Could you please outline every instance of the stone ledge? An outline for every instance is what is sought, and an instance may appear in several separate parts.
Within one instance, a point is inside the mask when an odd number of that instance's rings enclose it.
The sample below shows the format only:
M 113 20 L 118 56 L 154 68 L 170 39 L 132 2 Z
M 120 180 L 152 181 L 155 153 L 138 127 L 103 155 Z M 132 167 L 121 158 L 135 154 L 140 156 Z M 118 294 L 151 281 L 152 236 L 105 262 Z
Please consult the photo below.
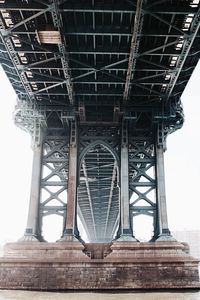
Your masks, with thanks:
M 151 259 L 150 257 L 146 258 L 138 258 L 134 260 L 129 258 L 122 260 L 115 259 L 111 260 L 94 259 L 90 260 L 91 259 L 87 260 L 84 261 L 80 259 L 58 259 L 46 258 L 42 259 L 38 258 L 30 259 L 32 258 L 27 259 L 23 258 L 0 258 L 0 265 L 11 265 L 15 264 L 22 265 L 28 265 L 32 266 L 41 265 L 57 265 L 74 266 L 77 264 L 82 264 L 87 267 L 93 267 L 101 265 L 107 266 L 116 265 L 121 267 L 123 265 L 131 265 L 133 266 L 138 264 L 143 265 L 155 265 L 155 266 L 160 264 L 167 265 L 172 265 L 174 264 L 179 265 L 183 264 L 194 265 L 198 264 L 198 260 L 194 259 L 187 259 L 189 260 L 182 258 L 176 259 L 168 257 L 163 258 L 165 259 L 159 258 L 155 258 Z
M 128 242 L 114 241 L 111 246 L 111 249 L 130 249 L 134 250 L 141 249 L 145 250 L 148 249 L 179 249 L 184 250 L 186 246 L 183 244 L 179 242 L 175 241 L 169 241 L 163 242 L 165 241 L 147 242 Z

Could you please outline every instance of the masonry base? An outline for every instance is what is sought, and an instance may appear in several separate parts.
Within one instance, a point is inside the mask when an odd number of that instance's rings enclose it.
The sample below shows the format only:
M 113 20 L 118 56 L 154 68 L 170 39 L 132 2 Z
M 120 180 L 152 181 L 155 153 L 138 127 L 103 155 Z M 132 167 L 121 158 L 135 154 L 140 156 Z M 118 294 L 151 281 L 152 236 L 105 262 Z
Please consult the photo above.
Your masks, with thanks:
M 175 242 L 159 242 L 149 243 L 127 242 L 116 242 L 111 245 L 102 246 L 102 244 L 88 245 L 83 245 L 78 242 L 45 243 L 35 242 L 25 242 L 6 244 L 4 255 L 0 260 L 0 289 L 51 290 L 79 290 L 139 289 L 165 289 L 200 288 L 198 268 L 198 261 L 193 258 L 185 252 L 185 248 L 183 244 Z

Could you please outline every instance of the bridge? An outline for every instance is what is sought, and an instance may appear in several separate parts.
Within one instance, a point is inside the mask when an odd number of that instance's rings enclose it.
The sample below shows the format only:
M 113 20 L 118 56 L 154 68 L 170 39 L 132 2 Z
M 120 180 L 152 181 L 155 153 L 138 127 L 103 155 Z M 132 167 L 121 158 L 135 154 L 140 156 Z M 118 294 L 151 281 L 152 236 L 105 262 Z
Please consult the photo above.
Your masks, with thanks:
M 164 172 L 164 157 L 167 136 L 182 127 L 184 118 L 181 102 L 181 95 L 199 59 L 200 51 L 200 7 L 199 0 L 154 0 L 128 0 L 112 1 L 88 0 L 84 1 L 60 0 L 46 0 L 20 1 L 2 0 L 0 4 L 0 62 L 17 95 L 15 118 L 15 124 L 32 135 L 33 161 L 32 178 L 27 226 L 21 241 L 7 246 L 4 257 L 1 261 L 2 270 L 7 269 L 5 279 L 0 282 L 0 287 L 49 289 L 100 288 L 170 288 L 199 287 L 198 262 L 185 253 L 184 246 L 176 241 L 170 233 L 167 217 Z M 63 220 L 62 235 L 57 243 L 45 243 L 42 233 L 43 219 L 53 214 L 60 216 Z M 141 243 L 134 237 L 134 223 L 136 216 L 145 215 L 152 218 L 153 232 L 150 243 Z M 62 270 L 71 270 L 61 279 L 35 282 L 28 280 L 22 264 L 34 268 L 33 277 L 42 276 L 42 265 L 57 278 L 62 278 L 58 267 L 52 267 L 53 262 L 57 262 Z M 11 259 L 16 269 L 16 276 L 12 281 L 9 276 Z M 79 262 L 80 275 L 75 267 L 68 264 Z M 86 281 L 86 273 L 92 281 Z M 73 280 L 66 279 L 71 274 Z

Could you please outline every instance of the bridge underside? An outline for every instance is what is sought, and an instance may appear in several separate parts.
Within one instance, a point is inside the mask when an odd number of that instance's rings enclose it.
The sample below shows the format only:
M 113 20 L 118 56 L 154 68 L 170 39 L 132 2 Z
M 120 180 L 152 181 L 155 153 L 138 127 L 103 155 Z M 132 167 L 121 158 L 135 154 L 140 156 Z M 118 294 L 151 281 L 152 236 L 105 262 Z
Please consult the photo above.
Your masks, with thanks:
M 29 210 L 26 230 L 20 242 L 5 247 L 5 257 L 0 260 L 2 276 L 0 288 L 56 289 L 95 288 L 186 288 L 199 286 L 198 275 L 198 262 L 185 253 L 185 248 L 172 237 L 168 226 L 164 174 L 164 157 L 167 136 L 182 127 L 184 119 L 181 102 L 181 95 L 198 61 L 200 53 L 200 7 L 199 0 L 167 0 L 163 1 L 137 0 L 100 1 L 96 0 L 79 1 L 69 0 L 44 0 L 23 1 L 2 0 L 0 4 L 0 62 L 17 94 L 17 103 L 15 113 L 15 124 L 32 135 L 33 163 Z M 45 242 L 43 234 L 43 219 L 55 214 L 62 218 L 63 224 L 58 241 L 53 244 Z M 135 221 L 138 216 L 148 216 L 152 221 L 151 241 L 147 243 L 140 243 L 135 236 Z M 33 281 L 27 273 L 31 269 Z

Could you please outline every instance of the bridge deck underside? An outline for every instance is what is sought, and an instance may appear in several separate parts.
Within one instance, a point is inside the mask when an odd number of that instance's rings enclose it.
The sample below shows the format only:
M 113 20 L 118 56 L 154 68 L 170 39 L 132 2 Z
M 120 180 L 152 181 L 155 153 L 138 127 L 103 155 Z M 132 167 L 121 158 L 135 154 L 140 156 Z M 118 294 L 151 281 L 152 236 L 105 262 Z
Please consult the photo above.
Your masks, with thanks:
M 78 189 L 78 198 L 79 216 L 81 216 L 81 220 L 88 234 L 89 240 L 96 241 L 110 241 L 116 232 L 119 221 L 119 199 L 118 176 L 118 168 L 117 163 L 113 156 L 106 148 L 101 145 L 98 145 L 91 149 L 85 156 L 81 166 L 80 177 L 80 183 Z
M 199 23 L 199 1 L 194 0 L 158 1 L 143 0 L 133 1 L 115 0 L 104 1 L 96 0 L 76 1 L 72 0 L 16 1 L 6 0 L 0 2 L 0 25 L 1 31 L 0 52 L 0 61 L 19 98 L 29 103 L 33 103 L 39 109 L 45 113 L 48 128 L 64 128 L 63 114 L 76 116 L 78 121 L 81 125 L 89 125 L 102 124 L 114 126 L 118 124 L 122 116 L 132 117 L 137 112 L 145 112 L 139 119 L 139 125 L 150 126 L 152 109 L 160 111 L 161 107 L 165 109 L 178 101 L 198 61 L 200 53 L 199 44 L 200 40 Z M 109 235 L 111 228 L 116 229 L 116 216 L 118 212 L 117 201 L 111 201 L 118 196 L 116 168 L 115 161 L 111 154 L 107 152 L 108 166 L 101 149 L 94 153 L 89 153 L 82 162 L 80 175 L 84 180 L 80 180 L 79 195 L 79 215 L 91 235 L 95 236 L 95 224 L 98 218 L 102 224 L 104 236 Z M 106 205 L 98 212 L 102 215 L 97 215 L 95 208 L 99 206 L 99 198 L 98 193 L 102 193 L 107 188 L 106 199 Z M 96 158 L 100 154 L 100 163 L 98 168 L 92 166 L 93 154 Z M 108 222 L 111 227 L 107 227 Z

